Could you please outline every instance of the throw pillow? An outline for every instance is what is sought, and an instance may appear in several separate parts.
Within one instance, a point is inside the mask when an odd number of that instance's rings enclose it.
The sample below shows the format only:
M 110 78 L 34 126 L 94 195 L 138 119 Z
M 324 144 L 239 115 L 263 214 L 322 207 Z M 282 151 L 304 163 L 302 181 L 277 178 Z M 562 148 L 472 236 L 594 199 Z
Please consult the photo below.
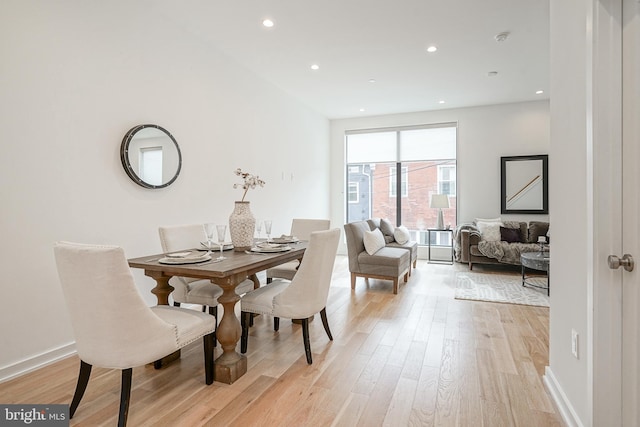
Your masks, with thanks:
M 363 237 L 363 242 L 366 250 L 369 255 L 373 255 L 379 250 L 385 246 L 385 240 L 383 235 L 380 229 L 375 229 L 371 231 L 365 231 Z
M 481 234 L 482 240 L 489 241 L 500 241 L 501 238 L 500 233 L 500 228 L 503 224 L 500 222 L 478 222 L 477 227 Z
M 549 223 L 547 222 L 531 221 L 529 224 L 529 237 L 528 239 L 529 243 L 538 243 L 538 236 L 545 236 L 549 228 Z
M 520 229 L 502 227 L 501 225 L 500 230 L 501 240 L 510 243 L 517 243 L 521 242 Z
M 395 227 L 392 222 L 387 219 L 381 219 L 380 224 L 380 231 L 381 229 L 383 236 L 384 234 L 384 239 L 386 243 L 390 243 L 394 241 L 394 235 Z
M 410 240 L 410 234 L 408 229 L 404 226 L 400 226 L 395 229 L 394 234 L 395 241 L 400 244 L 404 244 Z

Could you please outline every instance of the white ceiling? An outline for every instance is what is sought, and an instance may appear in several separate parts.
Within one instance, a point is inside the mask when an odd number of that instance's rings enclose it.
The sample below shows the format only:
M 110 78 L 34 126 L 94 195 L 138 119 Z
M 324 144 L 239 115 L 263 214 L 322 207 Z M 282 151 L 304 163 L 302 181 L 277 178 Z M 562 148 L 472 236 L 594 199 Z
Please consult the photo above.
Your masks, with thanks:
M 549 0 L 228 0 L 153 0 L 149 6 L 194 34 L 212 47 L 222 52 L 330 119 L 376 115 L 547 99 L 549 83 Z M 261 23 L 267 16 L 275 21 L 275 26 L 268 30 Z M 511 33 L 505 42 L 496 41 L 495 36 L 504 31 Z M 428 45 L 437 45 L 438 51 L 432 54 L 425 52 Z M 314 72 L 309 67 L 316 62 L 321 67 Z M 488 77 L 489 71 L 498 71 L 497 77 Z M 536 90 L 545 90 L 543 95 L 535 95 Z

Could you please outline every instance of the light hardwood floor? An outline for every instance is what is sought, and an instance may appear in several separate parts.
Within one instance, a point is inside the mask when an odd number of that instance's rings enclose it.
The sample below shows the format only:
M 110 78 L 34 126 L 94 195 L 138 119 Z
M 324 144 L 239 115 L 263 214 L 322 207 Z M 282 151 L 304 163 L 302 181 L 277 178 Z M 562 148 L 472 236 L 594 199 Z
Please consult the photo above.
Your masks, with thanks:
M 466 266 L 430 264 L 420 260 L 408 283 L 400 286 L 398 295 L 393 295 L 390 282 L 371 280 L 368 288 L 362 279 L 358 279 L 355 292 L 351 290 L 346 256 L 337 256 L 327 310 L 334 341 L 328 341 L 319 318 L 309 324 L 314 364 L 306 363 L 300 327 L 282 318 L 279 332 L 273 332 L 272 319 L 267 316 L 257 317 L 249 337 L 248 372 L 235 383 L 205 386 L 202 343 L 198 342 L 184 349 L 181 359 L 160 370 L 147 366 L 135 368 L 129 419 L 129 426 L 159 425 L 164 426 L 380 426 L 563 426 L 562 422 L 542 382 L 541 376 L 548 361 L 548 330 L 549 312 L 547 308 L 456 300 L 454 294 L 456 272 L 468 270 Z M 72 357 L 0 385 L 0 403 L 69 403 L 74 390 L 79 362 L 78 357 Z M 120 392 L 120 372 L 94 368 L 87 391 L 71 424 L 79 426 L 116 425 Z M 473 270 L 492 272 L 479 266 Z

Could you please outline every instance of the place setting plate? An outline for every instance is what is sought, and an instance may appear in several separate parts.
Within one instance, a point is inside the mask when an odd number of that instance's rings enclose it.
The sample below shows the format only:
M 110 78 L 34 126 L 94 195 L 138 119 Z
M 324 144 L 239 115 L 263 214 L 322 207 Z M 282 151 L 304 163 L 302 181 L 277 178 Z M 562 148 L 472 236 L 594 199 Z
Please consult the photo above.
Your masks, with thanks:
M 179 252 L 167 254 L 164 258 L 159 259 L 158 262 L 162 264 L 178 265 L 183 264 L 193 264 L 205 262 L 210 261 L 212 258 L 208 252 L 204 253 L 196 251 L 187 251 L 183 252 Z

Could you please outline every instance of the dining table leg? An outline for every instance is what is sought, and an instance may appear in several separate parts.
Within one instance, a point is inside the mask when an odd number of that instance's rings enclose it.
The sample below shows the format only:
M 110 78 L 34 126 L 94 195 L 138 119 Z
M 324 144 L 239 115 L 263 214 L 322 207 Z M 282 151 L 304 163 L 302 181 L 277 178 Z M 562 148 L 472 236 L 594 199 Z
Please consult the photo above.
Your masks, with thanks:
M 218 302 L 223 306 L 224 312 L 216 333 L 218 341 L 221 345 L 223 352 L 215 361 L 215 381 L 231 384 L 247 372 L 247 361 L 246 357 L 236 351 L 237 344 L 241 337 L 241 324 L 235 313 L 235 305 L 240 299 L 235 290 L 239 283 L 246 279 L 246 275 L 238 275 L 222 279 L 212 279 L 212 282 L 223 288 L 223 294 L 218 298 Z
M 171 293 L 175 288 L 169 284 L 169 280 L 172 276 L 168 276 L 161 272 L 153 271 L 145 271 L 145 275 L 152 278 L 156 281 L 156 286 L 150 291 L 156 296 L 158 305 L 169 305 L 168 298 Z

